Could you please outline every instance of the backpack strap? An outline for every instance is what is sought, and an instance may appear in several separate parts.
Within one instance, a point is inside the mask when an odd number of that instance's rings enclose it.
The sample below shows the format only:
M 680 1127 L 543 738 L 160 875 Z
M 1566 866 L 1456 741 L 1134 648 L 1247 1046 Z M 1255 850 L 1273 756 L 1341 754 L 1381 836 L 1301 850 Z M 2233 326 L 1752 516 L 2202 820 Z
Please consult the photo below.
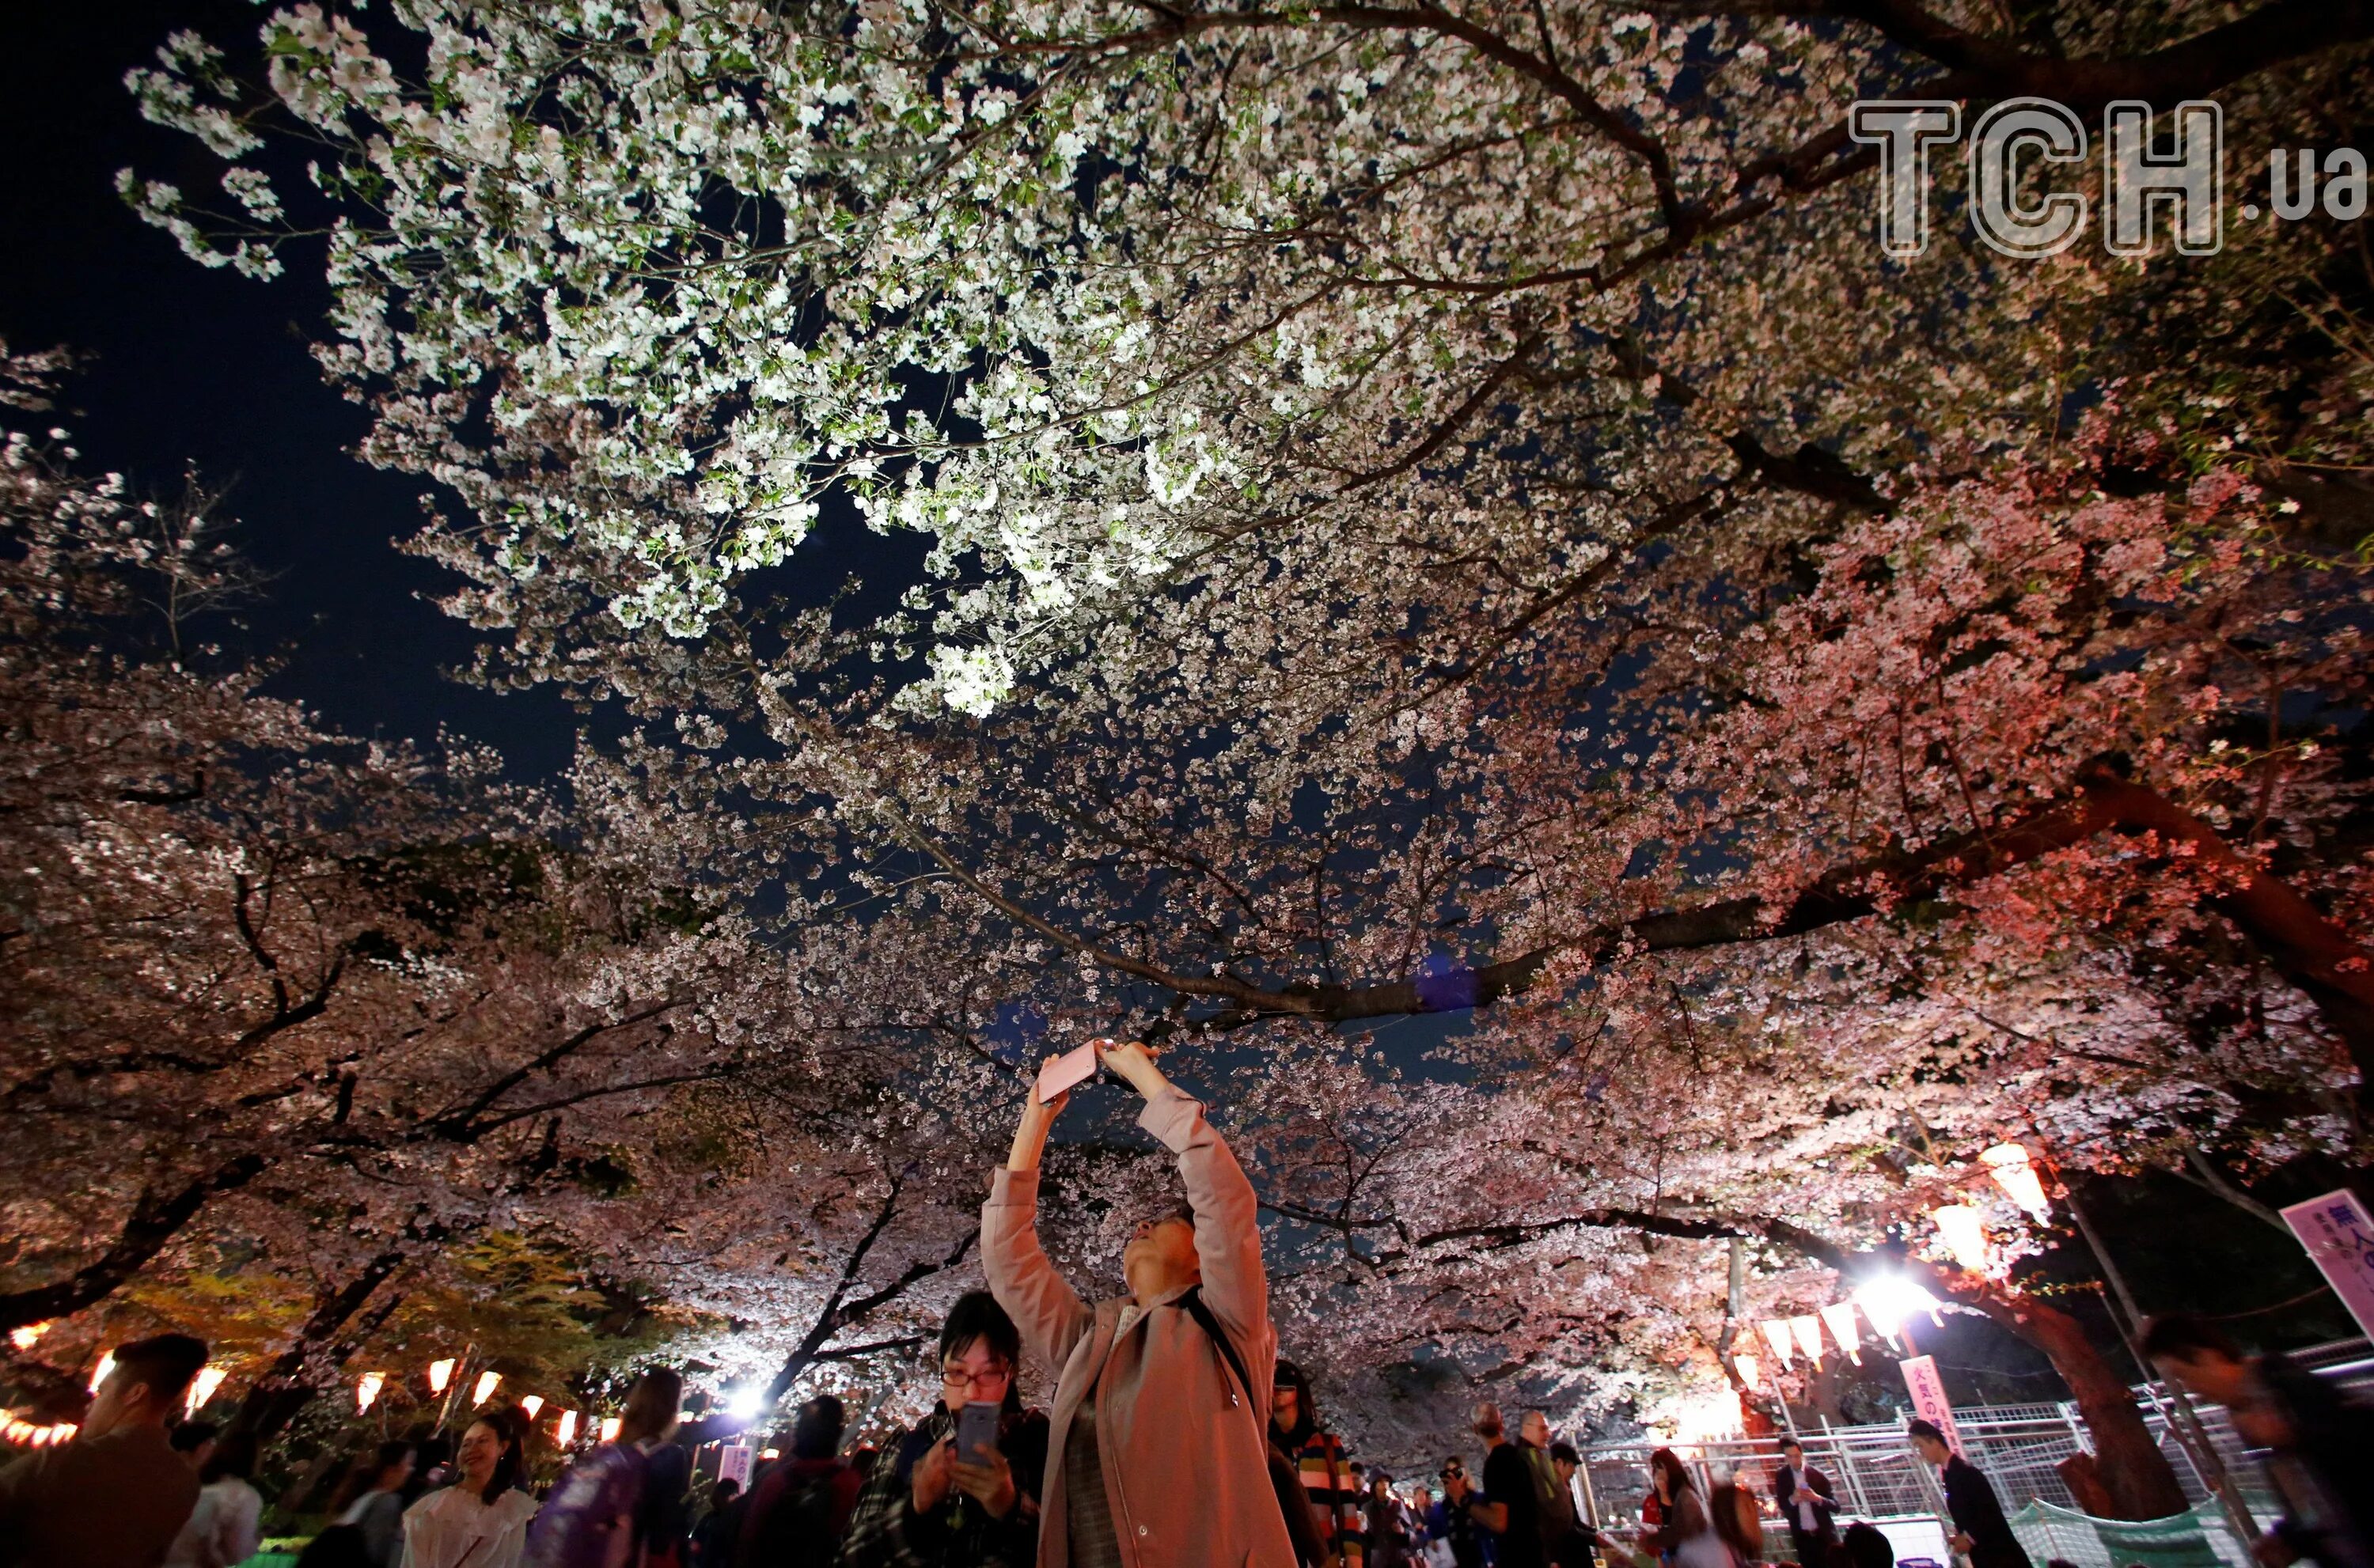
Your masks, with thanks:
M 1249 1374 L 1240 1355 L 1200 1293 L 1200 1286 L 1191 1287 L 1175 1304 L 1187 1310 L 1212 1340 L 1243 1390 L 1246 1403 L 1250 1409 L 1253 1397 Z M 1256 1415 L 1266 1421 L 1262 1412 L 1254 1411 Z

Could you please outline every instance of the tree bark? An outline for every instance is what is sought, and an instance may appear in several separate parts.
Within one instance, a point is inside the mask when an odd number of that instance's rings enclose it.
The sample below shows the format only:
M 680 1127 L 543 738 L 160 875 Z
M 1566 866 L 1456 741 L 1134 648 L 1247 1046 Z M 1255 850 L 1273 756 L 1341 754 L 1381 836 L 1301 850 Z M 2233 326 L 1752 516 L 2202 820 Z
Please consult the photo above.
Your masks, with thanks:
M 270 1162 L 251 1153 L 229 1161 L 168 1195 L 145 1188 L 114 1241 L 100 1258 L 64 1279 L 46 1285 L 0 1294 L 0 1328 L 11 1328 L 67 1316 L 107 1297 L 161 1251 L 212 1198 L 243 1188 L 263 1172 Z
M 253 1433 L 260 1443 L 278 1433 L 314 1396 L 318 1388 L 305 1375 L 317 1355 L 335 1368 L 344 1366 L 368 1335 L 401 1302 L 401 1293 L 390 1293 L 358 1332 L 340 1340 L 339 1335 L 381 1286 L 401 1268 L 406 1254 L 393 1247 L 370 1259 L 361 1271 L 339 1288 L 318 1295 L 316 1305 L 293 1341 L 250 1387 L 229 1425 Z

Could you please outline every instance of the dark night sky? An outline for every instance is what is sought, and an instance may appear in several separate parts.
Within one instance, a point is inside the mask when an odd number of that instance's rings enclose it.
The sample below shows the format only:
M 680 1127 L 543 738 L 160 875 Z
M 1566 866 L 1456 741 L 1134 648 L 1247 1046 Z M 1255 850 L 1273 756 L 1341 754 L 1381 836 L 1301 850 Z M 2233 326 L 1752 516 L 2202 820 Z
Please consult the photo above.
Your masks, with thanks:
M 260 7 L 236 0 L 43 0 L 13 7 L 0 52 L 0 143 L 13 149 L 0 181 L 0 334 L 17 350 L 65 345 L 95 357 L 72 385 L 59 421 L 72 431 L 88 472 L 122 471 L 147 491 L 172 492 L 187 462 L 216 486 L 229 483 L 242 548 L 276 577 L 267 602 L 245 611 L 250 651 L 287 661 L 272 689 L 305 701 L 348 732 L 430 740 L 441 724 L 499 746 L 523 776 L 546 776 L 566 763 L 579 718 L 546 694 L 495 696 L 440 675 L 469 656 L 473 634 L 426 600 L 449 579 L 391 546 L 417 525 L 423 480 L 370 469 L 347 454 L 363 429 L 363 415 L 323 386 L 306 351 L 326 303 L 317 252 L 291 251 L 284 277 L 264 285 L 184 259 L 168 236 L 141 225 L 113 193 L 113 171 L 127 165 L 195 189 L 215 175 L 180 135 L 144 123 L 120 78 L 178 27 L 193 28 L 229 51 L 234 67 L 253 62 Z

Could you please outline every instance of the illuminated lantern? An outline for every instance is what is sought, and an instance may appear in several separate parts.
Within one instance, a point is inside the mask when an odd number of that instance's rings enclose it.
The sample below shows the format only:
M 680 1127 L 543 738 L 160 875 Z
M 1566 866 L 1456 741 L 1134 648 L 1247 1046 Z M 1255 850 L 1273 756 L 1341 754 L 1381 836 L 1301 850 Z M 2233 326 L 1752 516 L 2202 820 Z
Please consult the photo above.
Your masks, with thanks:
M 1823 1358 L 1824 1349 L 1819 1317 L 1810 1315 L 1790 1317 L 1788 1324 L 1801 1353 L 1818 1367 Z
M 1788 1324 L 1780 1320 L 1764 1320 L 1757 1325 L 1782 1368 L 1791 1365 L 1793 1355 L 1793 1343 Z
M 96 1394 L 114 1368 L 115 1359 L 111 1350 L 103 1353 L 95 1369 L 88 1385 L 89 1391 Z
M 762 1450 L 759 1457 L 763 1460 L 772 1461 L 780 1457 L 780 1449 L 770 1447 Z
M 473 1397 L 473 1409 L 485 1405 L 502 1381 L 500 1375 L 489 1371 L 481 1375 L 476 1383 Z
M 443 1395 L 452 1376 L 455 1365 L 454 1359 L 448 1358 L 430 1363 L 428 1374 L 430 1389 L 433 1394 Z
M 10 1331 L 10 1340 L 15 1348 L 20 1352 L 29 1350 L 41 1340 L 53 1325 L 51 1321 L 46 1320 L 18 1327 Z
M 1985 1273 L 1991 1268 L 1992 1257 L 1980 1212 L 1973 1207 L 1957 1204 L 1944 1206 L 1933 1211 L 1933 1219 L 1947 1250 L 1960 1267 L 1971 1272 Z
M 192 1380 L 185 1396 L 185 1414 L 194 1415 L 212 1398 L 225 1378 L 226 1373 L 223 1368 L 208 1365 L 201 1368 Z
M 559 1415 L 557 1432 L 557 1445 L 565 1449 L 573 1440 L 578 1423 L 578 1413 L 572 1410 L 564 1411 Z
M 2026 1147 L 2015 1142 L 2007 1142 L 1986 1149 L 1980 1157 L 1995 1182 L 2009 1198 L 2039 1223 L 2048 1223 L 2051 1211 L 2039 1176 Z
M 1841 1350 L 1845 1352 L 1852 1363 L 1860 1365 L 1859 1347 L 1861 1335 L 1851 1302 L 1828 1305 L 1819 1308 L 1819 1316 Z
M 616 1441 L 622 1424 L 622 1417 L 613 1416 L 603 1419 L 599 1431 L 600 1440 L 605 1443 L 612 1443 Z
M 1760 1389 L 1760 1364 L 1757 1357 L 1751 1352 L 1740 1352 L 1733 1357 L 1733 1364 L 1743 1383 L 1750 1389 Z
M 1895 1275 L 1869 1281 L 1855 1292 L 1852 1299 L 1889 1347 L 1901 1351 L 1899 1329 L 1904 1320 L 1919 1310 L 1929 1312 L 1933 1322 L 1943 1324 L 1936 1312 L 1942 1304 L 1923 1287 Z
M 532 1422 L 536 1419 L 546 1401 L 540 1396 L 529 1395 L 519 1399 L 519 1405 Z
M 385 1374 L 381 1372 L 370 1372 L 362 1375 L 358 1381 L 356 1393 L 358 1413 L 367 1413 L 378 1398 L 385 1382 Z

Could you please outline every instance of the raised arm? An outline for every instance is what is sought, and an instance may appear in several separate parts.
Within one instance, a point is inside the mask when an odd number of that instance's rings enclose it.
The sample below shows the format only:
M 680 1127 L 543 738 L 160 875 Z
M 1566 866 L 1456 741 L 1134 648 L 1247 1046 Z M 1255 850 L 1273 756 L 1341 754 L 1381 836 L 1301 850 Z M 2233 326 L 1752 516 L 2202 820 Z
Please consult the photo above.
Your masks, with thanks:
M 1257 1198 L 1238 1163 L 1204 1115 L 1202 1106 L 1168 1081 L 1141 1045 L 1129 1044 L 1104 1052 L 1104 1064 L 1129 1082 L 1147 1101 L 1138 1124 L 1176 1153 L 1195 1222 L 1195 1238 L 1203 1281 L 1202 1296 L 1217 1316 L 1251 1346 L 1264 1340 L 1268 1320 Z
M 982 1209 L 981 1230 L 984 1266 L 990 1291 L 1016 1324 L 1028 1346 L 1059 1374 L 1076 1342 L 1093 1325 L 1093 1313 L 1048 1260 L 1034 1233 L 1040 1159 L 1050 1127 L 1067 1101 L 1067 1095 L 1043 1106 L 1029 1094 L 1005 1166 L 993 1176 L 992 1194 Z

